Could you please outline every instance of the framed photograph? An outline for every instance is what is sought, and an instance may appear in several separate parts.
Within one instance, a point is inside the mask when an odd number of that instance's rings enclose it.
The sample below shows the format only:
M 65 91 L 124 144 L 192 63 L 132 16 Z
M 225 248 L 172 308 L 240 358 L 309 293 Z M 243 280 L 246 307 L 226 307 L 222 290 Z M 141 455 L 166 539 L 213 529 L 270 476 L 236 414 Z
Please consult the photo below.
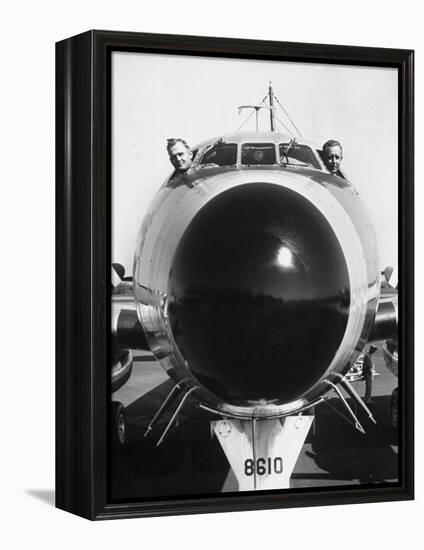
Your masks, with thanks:
M 413 51 L 169 35 L 90 31 L 56 44 L 56 194 L 57 200 L 56 507 L 92 519 L 120 518 L 413 499 L 413 188 L 414 182 Z

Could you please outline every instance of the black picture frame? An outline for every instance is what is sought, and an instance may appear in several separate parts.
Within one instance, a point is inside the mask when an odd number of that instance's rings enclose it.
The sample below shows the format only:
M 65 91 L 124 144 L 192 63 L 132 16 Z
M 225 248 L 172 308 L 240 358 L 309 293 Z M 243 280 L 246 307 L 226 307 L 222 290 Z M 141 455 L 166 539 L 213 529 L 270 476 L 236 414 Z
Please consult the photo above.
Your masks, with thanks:
M 414 241 L 413 237 L 414 123 L 413 51 L 407 50 L 153 34 L 98 31 L 90 31 L 57 43 L 56 48 L 56 367 L 56 507 L 92 520 L 195 513 L 221 512 L 368 502 L 407 500 L 414 497 L 414 461 L 413 457 L 414 425 L 413 339 L 414 329 Z M 289 493 L 267 492 L 187 498 L 182 497 L 113 504 L 108 500 L 108 441 L 107 434 L 109 393 L 108 378 L 110 231 L 110 99 L 110 57 L 112 51 L 125 51 L 248 59 L 388 67 L 398 68 L 399 112 L 399 294 L 399 330 L 402 377 L 400 386 L 399 467 L 399 483 L 390 486 L 356 487 L 335 491 L 328 488 L 319 491 L 304 489 Z

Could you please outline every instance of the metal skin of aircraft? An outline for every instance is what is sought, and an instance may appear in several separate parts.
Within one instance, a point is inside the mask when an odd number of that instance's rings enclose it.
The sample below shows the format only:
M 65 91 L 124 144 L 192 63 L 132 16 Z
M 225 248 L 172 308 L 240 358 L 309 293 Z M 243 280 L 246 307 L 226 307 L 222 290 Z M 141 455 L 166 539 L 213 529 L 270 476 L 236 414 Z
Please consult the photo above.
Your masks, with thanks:
M 385 341 L 382 348 L 384 360 L 388 369 L 398 378 L 398 352 L 399 344 L 397 335 L 394 335 Z M 382 301 L 391 302 L 393 303 L 393 295 L 397 296 L 397 287 L 393 288 L 392 284 L 397 286 L 397 277 L 391 277 L 392 273 L 391 271 L 388 275 L 385 272 L 385 276 L 387 283 L 387 288 L 384 289 L 387 295 L 382 297 Z M 396 387 L 393 391 L 391 397 L 391 403 L 390 410 L 392 425 L 395 430 L 398 426 L 398 388 Z
M 112 333 L 117 349 L 149 349 L 176 384 L 149 426 L 147 433 L 178 396 L 180 401 L 159 442 L 163 440 L 189 396 L 196 399 L 200 407 L 216 414 L 219 420 L 212 426 L 235 471 L 225 438 L 231 431 L 247 433 L 253 458 L 254 485 L 243 485 L 235 472 L 242 488 L 276 488 L 275 481 L 260 485 L 254 458 L 271 452 L 263 440 L 276 438 L 276 426 L 289 429 L 290 419 L 294 421 L 290 434 L 299 429 L 299 418 L 305 417 L 334 390 L 344 402 L 358 429 L 364 430 L 338 387 L 343 387 L 372 421 L 372 415 L 345 377 L 368 341 L 397 336 L 397 306 L 392 302 L 380 302 L 380 268 L 376 240 L 368 214 L 358 194 L 347 179 L 329 173 L 323 163 L 319 149 L 303 139 L 273 130 L 269 132 L 237 133 L 207 140 L 193 148 L 193 162 L 187 172 L 168 179 L 159 190 L 143 221 L 136 248 L 133 275 L 134 306 L 129 307 L 117 296 L 112 298 Z M 310 427 L 307 422 L 303 439 L 299 439 L 298 452 Z

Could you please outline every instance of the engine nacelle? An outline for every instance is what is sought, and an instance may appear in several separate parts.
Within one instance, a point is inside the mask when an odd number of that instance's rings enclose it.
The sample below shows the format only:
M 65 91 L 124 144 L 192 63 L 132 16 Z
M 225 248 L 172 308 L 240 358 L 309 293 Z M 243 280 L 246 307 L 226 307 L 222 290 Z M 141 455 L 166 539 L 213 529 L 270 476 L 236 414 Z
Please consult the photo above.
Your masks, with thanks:
M 288 414 L 306 407 L 329 390 L 328 383 L 348 371 L 369 337 L 376 311 L 379 293 L 380 273 L 376 242 L 369 218 L 355 190 L 344 179 L 311 169 L 284 167 L 216 168 L 206 167 L 170 181 L 161 188 L 145 218 L 138 240 L 134 269 L 134 287 L 139 317 L 150 349 L 171 377 L 197 388 L 196 393 L 201 402 L 224 415 L 268 417 Z

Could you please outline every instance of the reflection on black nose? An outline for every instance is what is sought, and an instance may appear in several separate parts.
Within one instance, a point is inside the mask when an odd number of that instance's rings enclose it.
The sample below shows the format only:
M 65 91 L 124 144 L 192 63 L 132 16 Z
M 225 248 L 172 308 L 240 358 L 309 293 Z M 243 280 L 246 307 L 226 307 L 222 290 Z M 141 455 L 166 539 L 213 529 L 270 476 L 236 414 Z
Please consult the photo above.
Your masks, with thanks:
M 306 199 L 294 191 L 273 184 L 253 183 L 230 189 L 217 196 L 199 211 L 187 228 L 175 253 L 169 278 L 169 319 L 174 338 L 190 369 L 199 382 L 225 402 L 237 405 L 246 405 L 266 401 L 278 404 L 297 399 L 322 376 L 337 352 L 346 328 L 350 302 L 349 276 L 344 255 L 337 238 L 323 214 Z

